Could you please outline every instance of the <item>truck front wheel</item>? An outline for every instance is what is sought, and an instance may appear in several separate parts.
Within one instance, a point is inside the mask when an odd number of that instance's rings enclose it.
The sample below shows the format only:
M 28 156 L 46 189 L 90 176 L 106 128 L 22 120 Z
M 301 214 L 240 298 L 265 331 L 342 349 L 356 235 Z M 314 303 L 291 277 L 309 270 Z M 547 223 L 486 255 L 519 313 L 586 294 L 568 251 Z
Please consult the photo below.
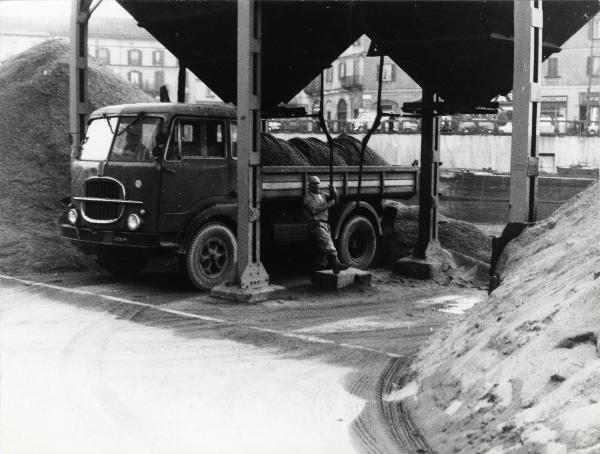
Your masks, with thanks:
M 235 264 L 237 249 L 235 237 L 231 229 L 222 223 L 214 222 L 203 226 L 193 236 L 186 253 L 186 268 L 189 278 L 196 287 L 202 290 L 207 290 L 226 281 Z
M 377 245 L 377 238 L 375 230 L 372 224 L 366 217 L 358 215 L 354 215 L 345 223 L 339 235 L 337 248 L 340 259 L 344 262 L 355 268 L 364 269 L 368 268 L 374 259 Z

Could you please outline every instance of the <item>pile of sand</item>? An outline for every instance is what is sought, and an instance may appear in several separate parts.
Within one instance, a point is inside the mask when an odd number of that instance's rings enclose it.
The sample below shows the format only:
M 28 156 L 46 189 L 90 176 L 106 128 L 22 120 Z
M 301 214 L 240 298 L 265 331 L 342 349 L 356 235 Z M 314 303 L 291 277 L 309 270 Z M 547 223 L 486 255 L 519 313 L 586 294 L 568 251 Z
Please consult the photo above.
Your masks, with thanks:
M 488 280 L 489 264 L 491 256 L 491 237 L 481 231 L 471 223 L 450 218 L 438 213 L 438 236 L 440 245 L 444 250 L 440 250 L 437 258 L 443 262 L 442 274 L 434 279 L 440 283 L 453 283 L 479 286 L 486 285 Z M 396 260 L 410 255 L 418 240 L 418 223 L 419 207 L 405 205 L 400 202 L 386 201 L 384 211 L 384 234 L 381 241 L 380 254 L 382 263 L 387 266 L 391 266 Z
M 330 166 L 330 150 L 328 144 L 315 137 L 303 138 L 294 137 L 287 141 L 263 132 L 261 146 L 261 163 L 265 166 Z M 333 139 L 334 144 L 333 153 L 333 166 L 359 166 L 360 160 L 361 141 L 351 136 L 343 134 Z M 364 155 L 363 166 L 387 166 L 388 162 L 367 146 Z
M 509 244 L 501 258 L 498 270 L 502 279 L 501 284 L 486 301 L 476 306 L 466 318 L 435 334 L 412 366 L 413 381 L 403 390 L 386 398 L 402 400 L 436 452 L 515 452 L 600 453 L 600 282 L 600 188 L 597 183 L 574 198 L 541 223 L 524 231 L 521 236 Z
M 0 273 L 46 272 L 79 269 L 91 265 L 88 260 L 67 242 L 60 239 L 58 219 L 64 209 L 59 201 L 69 195 L 69 79 L 68 48 L 65 43 L 55 40 L 40 44 L 6 61 L 0 68 L 0 164 Z M 133 102 L 149 102 L 151 98 L 90 58 L 89 95 L 92 110 L 105 105 Z

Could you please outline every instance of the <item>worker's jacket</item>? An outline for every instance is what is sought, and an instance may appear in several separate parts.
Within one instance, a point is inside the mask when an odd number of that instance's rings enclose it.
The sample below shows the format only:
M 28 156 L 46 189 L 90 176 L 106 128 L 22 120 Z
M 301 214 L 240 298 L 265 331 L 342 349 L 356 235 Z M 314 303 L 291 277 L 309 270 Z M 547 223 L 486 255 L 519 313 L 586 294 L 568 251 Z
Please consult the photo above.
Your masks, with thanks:
M 309 191 L 307 191 L 303 201 L 304 209 L 304 213 L 309 222 L 327 222 L 328 218 L 328 208 L 336 203 L 331 196 L 326 195 L 320 191 L 316 193 Z

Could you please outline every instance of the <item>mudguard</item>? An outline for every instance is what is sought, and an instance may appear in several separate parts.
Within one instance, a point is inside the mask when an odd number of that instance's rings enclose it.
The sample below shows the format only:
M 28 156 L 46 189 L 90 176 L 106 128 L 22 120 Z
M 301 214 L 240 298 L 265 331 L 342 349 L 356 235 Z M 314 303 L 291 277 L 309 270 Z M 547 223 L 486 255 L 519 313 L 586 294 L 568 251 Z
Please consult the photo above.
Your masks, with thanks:
M 363 201 L 359 202 L 359 206 L 357 209 L 355 201 L 349 201 L 342 204 L 339 214 L 336 219 L 335 226 L 333 230 L 333 239 L 337 240 L 343 225 L 350 215 L 356 213 L 361 213 L 370 219 L 376 229 L 377 235 L 382 236 L 382 229 L 379 216 L 374 208 L 368 203 Z

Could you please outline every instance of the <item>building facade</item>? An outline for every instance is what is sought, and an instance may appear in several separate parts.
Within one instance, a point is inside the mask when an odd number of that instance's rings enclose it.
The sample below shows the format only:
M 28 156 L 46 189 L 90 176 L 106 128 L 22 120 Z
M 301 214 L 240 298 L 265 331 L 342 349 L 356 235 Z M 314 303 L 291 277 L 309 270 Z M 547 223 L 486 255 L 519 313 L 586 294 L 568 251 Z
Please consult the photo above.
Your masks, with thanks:
M 544 62 L 542 70 L 542 115 L 549 116 L 554 120 L 585 121 L 599 122 L 600 82 L 600 13 L 589 22 L 562 46 L 562 51 L 552 56 Z M 324 108 L 326 118 L 332 120 L 344 120 L 358 117 L 361 112 L 372 111 L 376 109 L 379 57 L 366 57 L 370 42 L 368 36 L 363 36 L 340 55 L 324 73 Z M 384 61 L 382 92 L 382 106 L 384 111 L 399 113 L 404 102 L 415 101 L 421 98 L 421 89 L 405 72 L 390 59 L 386 57 Z M 320 80 L 318 76 L 305 90 L 312 100 L 312 105 L 308 108 L 314 112 L 319 110 Z
M 175 101 L 177 97 L 179 61 L 145 30 L 137 26 L 132 18 L 106 18 L 91 16 L 88 31 L 88 55 L 109 68 L 118 75 L 157 99 L 159 98 L 159 90 L 162 85 L 167 87 L 171 100 Z M 35 22 L 27 18 L 0 18 L 0 64 L 7 59 L 47 40 L 54 39 L 69 40 L 69 25 L 66 19 L 47 19 Z M 198 102 L 205 101 L 220 102 L 219 98 L 199 78 L 187 71 L 185 95 L 186 102 Z

